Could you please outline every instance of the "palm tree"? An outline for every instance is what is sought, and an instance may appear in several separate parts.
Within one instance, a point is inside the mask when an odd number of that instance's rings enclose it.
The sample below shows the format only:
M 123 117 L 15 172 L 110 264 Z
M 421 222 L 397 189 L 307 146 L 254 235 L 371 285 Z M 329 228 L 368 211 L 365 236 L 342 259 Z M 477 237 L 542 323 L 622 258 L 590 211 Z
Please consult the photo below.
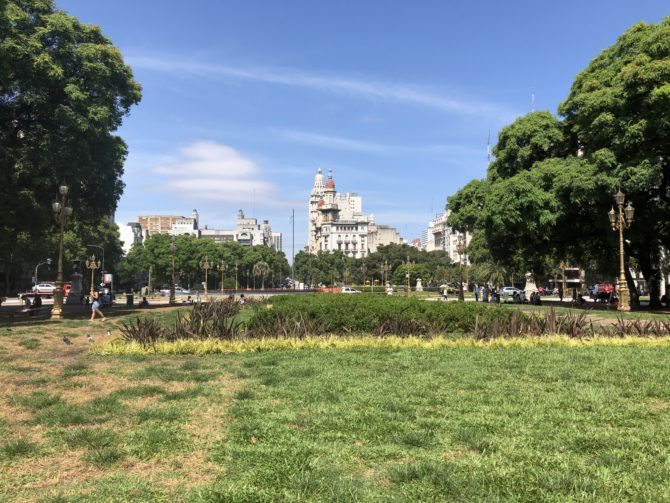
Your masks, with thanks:
M 270 267 L 267 262 L 263 261 L 258 261 L 253 267 L 253 275 L 257 277 L 260 276 L 262 283 L 262 290 L 264 290 L 264 281 L 265 277 L 268 273 L 270 271 Z

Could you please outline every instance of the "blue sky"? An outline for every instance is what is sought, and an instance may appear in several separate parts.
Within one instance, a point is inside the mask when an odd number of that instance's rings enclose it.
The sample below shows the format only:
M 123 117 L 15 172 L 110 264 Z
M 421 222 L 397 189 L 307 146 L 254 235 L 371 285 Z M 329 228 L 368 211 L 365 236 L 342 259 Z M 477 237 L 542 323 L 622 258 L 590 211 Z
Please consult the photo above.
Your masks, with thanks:
M 442 210 L 448 196 L 474 178 L 483 178 L 486 170 L 486 140 L 490 129 L 493 144 L 500 128 L 531 110 L 531 93 L 535 94 L 535 108 L 556 112 L 577 73 L 626 29 L 638 21 L 656 23 L 670 13 L 663 1 L 617 0 L 542 2 L 444 1 L 219 1 L 163 2 L 156 0 L 57 0 L 57 5 L 84 22 L 98 25 L 121 51 L 143 88 L 143 101 L 131 111 L 119 133 L 130 146 L 124 178 L 127 187 L 117 209 L 117 221 L 125 223 L 142 214 L 190 214 L 195 207 L 209 228 L 233 228 L 237 208 L 261 220 L 269 219 L 274 231 L 284 232 L 284 250 L 291 255 L 291 210 L 296 209 L 296 252 L 305 245 L 307 234 L 307 199 L 317 168 L 333 169 L 337 191 L 361 193 L 364 213 L 373 213 L 378 223 L 394 225 L 407 240 L 418 237 L 432 215 Z

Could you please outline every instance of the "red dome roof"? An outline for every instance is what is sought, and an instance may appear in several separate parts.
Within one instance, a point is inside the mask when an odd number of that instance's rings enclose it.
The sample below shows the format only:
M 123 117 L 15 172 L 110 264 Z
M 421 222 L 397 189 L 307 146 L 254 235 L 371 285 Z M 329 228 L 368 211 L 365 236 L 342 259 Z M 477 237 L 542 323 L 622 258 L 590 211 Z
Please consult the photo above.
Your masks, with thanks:
M 326 189 L 335 189 L 335 185 L 333 179 L 331 178 L 329 178 L 325 186 Z

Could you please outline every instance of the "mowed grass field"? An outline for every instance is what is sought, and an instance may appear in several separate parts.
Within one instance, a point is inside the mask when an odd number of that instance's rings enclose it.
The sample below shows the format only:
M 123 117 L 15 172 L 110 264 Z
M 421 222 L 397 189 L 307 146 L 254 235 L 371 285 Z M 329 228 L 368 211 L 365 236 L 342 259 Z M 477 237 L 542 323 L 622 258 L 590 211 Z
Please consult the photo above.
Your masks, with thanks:
M 103 357 L 89 353 L 88 333 L 98 345 L 109 328 L 118 337 L 118 317 L 107 324 L 72 321 L 55 324 L 37 322 L 0 327 L 0 501 L 90 502 L 131 501 L 293 502 L 308 501 L 670 501 L 670 347 L 625 346 L 422 349 L 316 349 L 227 355 Z M 73 344 L 62 343 L 66 334 Z

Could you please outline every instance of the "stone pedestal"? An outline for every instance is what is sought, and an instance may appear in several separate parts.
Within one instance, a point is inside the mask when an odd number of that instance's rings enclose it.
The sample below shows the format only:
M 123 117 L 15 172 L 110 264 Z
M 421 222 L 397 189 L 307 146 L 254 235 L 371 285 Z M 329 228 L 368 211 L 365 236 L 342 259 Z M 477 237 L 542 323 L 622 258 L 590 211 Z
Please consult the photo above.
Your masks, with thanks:
M 70 282 L 71 284 L 71 288 L 67 298 L 66 299 L 66 304 L 81 304 L 82 284 L 82 275 L 76 271 L 71 277 Z
M 423 287 L 421 282 L 421 278 L 417 278 L 416 287 L 416 289 L 414 289 L 418 292 L 422 292 L 423 291 Z
M 537 287 L 533 276 L 531 273 L 526 273 L 525 277 L 526 281 L 524 291 L 526 299 L 530 299 L 530 295 L 535 291 L 537 291 Z

